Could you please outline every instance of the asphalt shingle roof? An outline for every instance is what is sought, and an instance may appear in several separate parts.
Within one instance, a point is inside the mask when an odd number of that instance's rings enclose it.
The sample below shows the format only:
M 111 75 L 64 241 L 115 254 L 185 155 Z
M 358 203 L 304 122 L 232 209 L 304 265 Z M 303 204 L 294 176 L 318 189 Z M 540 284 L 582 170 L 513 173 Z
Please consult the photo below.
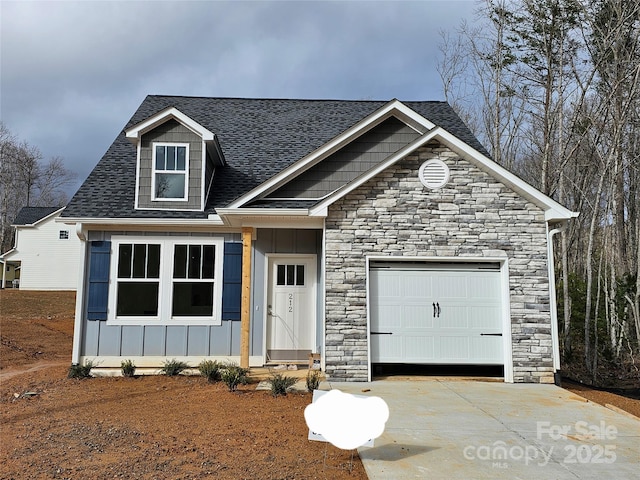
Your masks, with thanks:
M 18 213 L 12 225 L 31 225 L 46 217 L 62 207 L 23 207 Z
M 145 99 L 62 213 L 63 217 L 153 218 L 204 218 L 267 180 L 285 168 L 326 143 L 387 103 L 381 101 L 257 99 L 188 97 L 151 95 Z M 136 166 L 136 149 L 125 137 L 124 130 L 169 107 L 174 107 L 217 135 L 227 165 L 216 170 L 213 187 L 204 212 L 154 211 L 134 210 Z M 428 101 L 402 103 L 485 154 L 485 150 L 453 110 L 446 102 Z

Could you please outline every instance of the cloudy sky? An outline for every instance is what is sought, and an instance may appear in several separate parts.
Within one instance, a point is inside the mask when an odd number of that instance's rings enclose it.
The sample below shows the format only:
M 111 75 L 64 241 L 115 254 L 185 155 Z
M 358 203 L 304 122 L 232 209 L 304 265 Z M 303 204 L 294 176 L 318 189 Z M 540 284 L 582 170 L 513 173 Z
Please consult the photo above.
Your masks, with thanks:
M 443 94 L 436 68 L 441 30 L 452 31 L 464 20 L 473 23 L 477 4 L 472 0 L 373 1 L 277 1 L 162 1 L 82 1 L 0 1 L 0 118 L 14 135 L 40 149 L 46 160 L 54 156 L 63 157 L 66 167 L 78 175 L 78 182 L 68 190 L 73 195 L 147 94 L 232 97 L 403 100 L 443 100 Z

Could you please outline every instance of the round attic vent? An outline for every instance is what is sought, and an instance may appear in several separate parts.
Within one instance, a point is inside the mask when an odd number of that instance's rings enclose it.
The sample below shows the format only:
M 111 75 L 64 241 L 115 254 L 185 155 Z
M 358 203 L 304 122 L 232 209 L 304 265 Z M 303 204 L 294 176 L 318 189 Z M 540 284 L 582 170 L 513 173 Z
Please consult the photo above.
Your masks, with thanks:
M 419 170 L 419 179 L 424 186 L 431 189 L 436 189 L 445 186 L 449 180 L 450 174 L 448 166 L 442 161 L 437 159 L 427 160 L 424 164 L 422 164 Z

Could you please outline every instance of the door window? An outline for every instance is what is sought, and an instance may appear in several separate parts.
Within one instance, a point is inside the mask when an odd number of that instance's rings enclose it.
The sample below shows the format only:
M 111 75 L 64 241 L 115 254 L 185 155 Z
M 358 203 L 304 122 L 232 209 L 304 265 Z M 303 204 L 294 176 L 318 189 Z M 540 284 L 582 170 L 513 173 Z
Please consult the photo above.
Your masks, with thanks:
M 305 286 L 305 265 L 289 264 L 279 264 L 277 267 L 277 277 L 276 282 L 277 286 Z

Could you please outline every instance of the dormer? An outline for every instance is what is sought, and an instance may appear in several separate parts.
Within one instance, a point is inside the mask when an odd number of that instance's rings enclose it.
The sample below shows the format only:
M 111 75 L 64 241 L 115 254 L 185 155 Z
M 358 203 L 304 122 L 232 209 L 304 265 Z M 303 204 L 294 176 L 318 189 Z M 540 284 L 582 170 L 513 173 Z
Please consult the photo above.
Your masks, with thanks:
M 224 158 L 216 137 L 214 133 L 175 108 L 173 107 L 161 111 L 142 122 L 131 127 L 125 131 L 126 138 L 136 146 L 137 154 L 135 208 L 142 210 L 174 210 L 203 211 L 206 203 L 206 198 L 213 179 L 216 167 L 224 165 Z

